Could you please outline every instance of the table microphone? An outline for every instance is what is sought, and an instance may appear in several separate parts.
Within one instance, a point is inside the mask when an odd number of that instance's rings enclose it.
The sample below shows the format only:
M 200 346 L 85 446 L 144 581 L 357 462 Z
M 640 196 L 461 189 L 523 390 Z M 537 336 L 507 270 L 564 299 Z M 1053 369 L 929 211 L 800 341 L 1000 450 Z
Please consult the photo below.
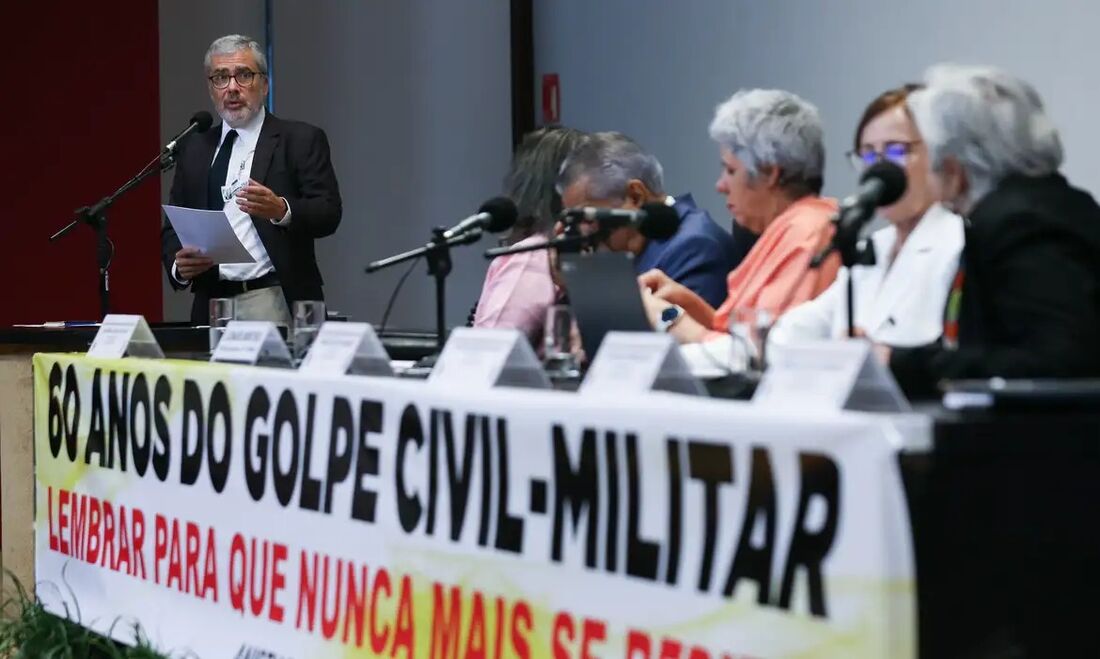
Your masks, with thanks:
M 597 222 L 602 230 L 610 230 L 624 226 L 630 226 L 636 229 L 645 237 L 658 240 L 664 240 L 672 237 L 678 231 L 680 223 L 679 215 L 674 208 L 664 203 L 655 202 L 646 204 L 636 210 L 594 207 L 579 207 L 567 209 L 563 214 L 567 220 Z

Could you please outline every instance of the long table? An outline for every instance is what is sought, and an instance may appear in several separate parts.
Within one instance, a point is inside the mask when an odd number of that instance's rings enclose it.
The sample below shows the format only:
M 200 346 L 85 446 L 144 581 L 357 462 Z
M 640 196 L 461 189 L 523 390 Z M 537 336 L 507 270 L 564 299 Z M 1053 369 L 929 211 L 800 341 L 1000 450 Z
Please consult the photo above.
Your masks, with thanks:
M 4 559 L 29 552 L 37 535 L 39 572 L 23 581 L 56 582 L 64 565 L 85 610 L 104 620 L 132 614 L 172 643 L 218 657 L 230 645 L 280 651 L 287 656 L 322 656 L 355 648 L 357 628 L 338 621 L 330 627 L 309 606 L 310 561 L 346 560 L 386 602 L 364 610 L 390 613 L 386 651 L 397 651 L 404 577 L 409 577 L 409 614 L 423 626 L 410 631 L 418 657 L 434 644 L 469 643 L 479 608 L 491 642 L 546 657 L 554 649 L 576 657 L 589 645 L 595 656 L 689 654 L 692 646 L 713 656 L 1076 656 L 1096 644 L 1089 623 L 1097 616 L 1100 487 L 1100 412 L 1055 414 L 951 413 L 932 407 L 910 416 L 762 412 L 745 403 L 659 394 L 614 398 L 526 390 L 456 391 L 417 381 L 357 377 L 313 378 L 286 371 L 168 361 L 101 362 L 78 356 L 52 355 L 39 358 L 38 398 L 63 404 L 70 371 L 82 402 L 75 460 L 68 460 L 64 424 L 51 427 L 49 410 L 38 409 L 38 520 L 32 535 L 29 423 L 20 442 L 9 425 L 0 426 Z M 144 375 L 151 400 L 162 377 L 174 392 L 164 410 L 166 439 L 175 450 L 164 482 L 156 477 L 154 451 L 144 477 L 99 465 L 101 451 L 82 464 L 94 422 L 90 400 L 100 400 L 105 441 L 111 435 L 110 390 L 133 393 L 137 376 Z M 137 577 L 133 565 L 98 567 L 60 546 L 60 499 L 64 491 L 70 511 L 93 500 L 142 511 L 155 543 L 158 519 L 165 523 L 161 576 Z M 282 599 L 226 604 L 229 566 L 237 533 L 248 555 L 252 538 L 285 552 Z M 283 443 L 313 438 L 315 488 L 267 477 L 261 495 L 246 475 L 244 437 L 275 439 L 277 425 Z M 188 587 L 188 522 L 195 524 L 195 558 L 205 553 L 203 529 L 212 530 L 226 571 L 218 604 L 199 592 L 201 560 Z M 235 458 L 218 493 L 219 471 L 207 461 L 185 469 L 180 455 L 207 425 L 220 440 L 231 426 Z M 359 458 L 330 474 L 328 446 L 351 446 L 355 437 L 366 465 L 357 489 L 349 486 Z M 170 576 L 173 519 L 181 524 L 179 576 Z M 220 385 L 232 411 L 211 415 Z M 465 612 L 453 628 L 435 623 L 458 607 Z M 149 616 L 152 600 L 168 604 L 168 617 Z M 31 382 L 25 379 L 11 390 L 30 401 Z M 8 524 L 19 512 L 30 522 L 21 528 Z M 369 614 L 361 647 L 371 647 Z M 247 414 L 259 395 L 265 412 Z M 375 573 L 390 581 L 380 592 Z

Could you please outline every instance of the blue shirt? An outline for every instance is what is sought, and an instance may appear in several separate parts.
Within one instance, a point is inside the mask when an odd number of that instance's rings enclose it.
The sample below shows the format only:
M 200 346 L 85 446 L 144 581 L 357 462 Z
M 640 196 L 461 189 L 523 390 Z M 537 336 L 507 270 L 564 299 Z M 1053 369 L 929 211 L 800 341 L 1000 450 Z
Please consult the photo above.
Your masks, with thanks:
M 746 250 L 739 250 L 731 234 L 717 225 L 706 211 L 696 207 L 692 196 L 688 194 L 677 198 L 674 205 L 681 222 L 676 234 L 666 240 L 649 240 L 641 253 L 635 260 L 636 271 L 640 274 L 656 267 L 674 280 L 695 292 L 716 309 L 728 298 L 727 281 L 728 274 L 736 267 Z

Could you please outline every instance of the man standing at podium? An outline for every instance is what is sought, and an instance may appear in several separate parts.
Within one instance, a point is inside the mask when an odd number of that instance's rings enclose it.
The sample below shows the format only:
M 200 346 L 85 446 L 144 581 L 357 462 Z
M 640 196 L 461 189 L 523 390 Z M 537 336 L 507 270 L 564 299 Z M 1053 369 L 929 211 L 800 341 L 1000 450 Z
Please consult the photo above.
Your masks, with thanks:
M 268 320 L 289 326 L 293 301 L 323 299 L 322 279 L 314 254 L 314 240 L 334 233 L 341 219 L 342 205 L 325 132 L 313 125 L 281 119 L 265 111 L 264 102 L 269 88 L 267 58 L 257 42 L 246 36 L 229 35 L 215 40 L 204 55 L 208 90 L 222 123 L 181 143 L 169 199 L 170 204 L 192 208 L 224 210 L 240 240 L 254 258 L 256 263 L 216 265 L 193 246 L 184 246 L 168 222 L 162 230 L 162 259 L 173 287 L 180 290 L 190 287 L 194 297 L 190 321 L 199 326 L 209 323 L 209 299 L 234 297 L 236 319 Z

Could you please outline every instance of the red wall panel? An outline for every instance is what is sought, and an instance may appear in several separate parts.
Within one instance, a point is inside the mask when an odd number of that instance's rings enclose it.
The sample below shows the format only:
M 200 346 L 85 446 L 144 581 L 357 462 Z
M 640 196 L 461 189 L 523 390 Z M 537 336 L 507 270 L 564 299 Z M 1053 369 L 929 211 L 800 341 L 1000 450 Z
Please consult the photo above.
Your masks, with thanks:
M 3 92 L 2 151 L 4 190 L 0 207 L 0 325 L 70 319 L 98 319 L 99 313 L 93 230 L 83 225 L 53 244 L 47 238 L 71 219 L 75 208 L 92 203 L 116 189 L 156 155 L 160 147 L 159 110 L 158 16 L 156 0 L 115 0 L 111 2 L 0 2 L 0 43 L 4 43 L 0 79 Z M 156 175 L 118 201 L 109 213 L 109 234 L 117 248 L 111 271 L 112 311 L 143 314 L 150 321 L 162 319 L 161 269 L 159 264 L 160 184 Z

